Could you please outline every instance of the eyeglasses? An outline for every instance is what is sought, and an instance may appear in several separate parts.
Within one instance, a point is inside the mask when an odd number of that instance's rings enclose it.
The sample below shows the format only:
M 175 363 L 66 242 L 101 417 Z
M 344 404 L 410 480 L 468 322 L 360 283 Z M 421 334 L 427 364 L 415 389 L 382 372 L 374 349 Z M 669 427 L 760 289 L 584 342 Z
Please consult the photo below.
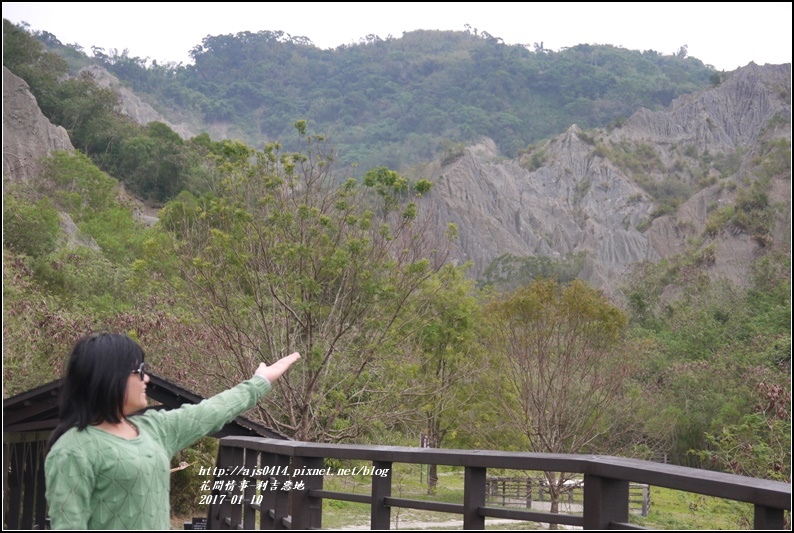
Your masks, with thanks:
M 140 374 L 141 381 L 144 381 L 145 377 L 147 373 L 150 373 L 150 367 L 148 363 L 144 362 L 142 362 L 139 367 L 138 369 L 134 370 L 131 371 L 132 374 Z

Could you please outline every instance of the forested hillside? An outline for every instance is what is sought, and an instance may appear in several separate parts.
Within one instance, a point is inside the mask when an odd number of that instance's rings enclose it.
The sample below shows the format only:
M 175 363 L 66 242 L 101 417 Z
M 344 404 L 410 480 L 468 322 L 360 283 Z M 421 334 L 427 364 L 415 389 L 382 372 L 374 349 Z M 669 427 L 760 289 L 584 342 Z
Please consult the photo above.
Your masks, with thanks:
M 603 126 L 642 107 L 657 109 L 667 105 L 677 96 L 707 87 L 719 74 L 695 58 L 687 57 L 685 46 L 674 56 L 648 50 L 642 52 L 605 45 L 580 45 L 556 53 L 540 46 L 506 45 L 498 38 L 471 28 L 464 32 L 422 30 L 384 39 L 371 35 L 360 44 L 322 51 L 304 37 L 294 37 L 279 31 L 208 36 L 191 51 L 193 65 L 159 65 L 116 51 L 96 51 L 96 60 L 139 94 L 148 95 L 174 123 L 177 116 L 192 122 L 194 130 L 236 136 L 255 148 L 276 139 L 292 149 L 291 123 L 301 118 L 308 121 L 313 131 L 333 137 L 343 168 L 355 163 L 361 168 L 347 171 L 359 176 L 372 166 L 385 165 L 399 170 L 415 162 L 429 159 L 452 143 L 468 143 L 484 135 L 492 138 L 505 156 L 514 157 L 517 151 L 536 141 L 561 132 L 574 123 L 584 128 Z M 63 50 L 54 38 L 47 44 Z
M 140 340 L 156 373 L 203 394 L 212 394 L 249 375 L 256 364 L 296 350 L 305 356 L 250 415 L 295 438 L 316 441 L 413 445 L 426 434 L 436 446 L 623 455 L 650 459 L 665 453 L 672 462 L 791 482 L 791 302 L 790 201 L 779 200 L 790 187 L 790 65 L 743 74 L 718 76 L 695 60 L 605 47 L 577 47 L 558 53 L 507 46 L 484 34 L 421 32 L 323 52 L 303 40 L 277 34 L 209 38 L 195 50 L 196 67 L 143 67 L 140 61 L 111 54 L 103 60 L 110 68 L 128 66 L 142 89 L 178 100 L 210 120 L 230 120 L 247 109 L 219 79 L 251 73 L 261 99 L 287 121 L 264 134 L 266 112 L 253 113 L 251 127 L 270 141 L 259 147 L 202 133 L 184 140 L 164 123 L 137 124 L 122 112 L 119 96 L 87 75 L 67 75 L 87 57 L 74 49 L 65 56 L 52 53 L 38 39 L 4 20 L 3 377 L 5 398 L 58 377 L 69 345 L 85 332 L 101 329 L 125 332 Z M 625 232 L 683 243 L 664 257 L 637 263 L 625 274 L 621 301 L 583 281 L 581 257 L 504 257 L 478 285 L 452 253 L 461 241 L 461 226 L 436 223 L 442 201 L 457 201 L 449 211 L 473 213 L 483 203 L 505 206 L 493 175 L 508 183 L 515 176 L 534 193 L 512 195 L 546 202 L 551 214 L 542 221 L 508 215 L 507 223 L 536 230 L 538 249 L 564 241 L 563 222 L 592 237 L 598 216 L 617 218 Z M 365 153 L 375 161 L 392 147 L 408 149 L 411 134 L 440 145 L 442 138 L 462 143 L 424 164 L 427 174 L 393 171 L 387 158 L 353 178 L 335 150 Z M 445 83 L 464 83 L 463 100 L 476 90 L 455 57 L 477 58 L 490 76 L 480 76 L 480 96 L 467 101 L 488 119 L 468 122 L 444 96 L 456 91 Z M 393 105 L 410 117 L 415 100 L 424 102 L 415 131 L 406 124 L 376 143 L 368 129 L 386 119 L 375 111 Z M 318 120 L 290 114 L 330 106 L 342 111 L 355 86 L 365 95 L 345 113 L 371 121 L 346 125 L 343 114 L 329 111 L 330 138 Z M 656 114 L 646 110 L 602 129 L 584 130 L 630 111 L 639 101 L 660 109 L 677 94 L 713 82 L 725 87 L 688 96 Z M 487 133 L 520 155 L 513 161 L 464 141 Z M 497 97 L 504 111 L 541 129 L 517 126 L 509 136 L 487 106 Z M 551 85 L 537 85 L 521 105 L 507 106 L 516 96 L 499 88 L 528 85 L 532 68 Z M 747 259 L 740 281 L 713 268 L 733 254 Z M 544 107 L 553 97 L 581 99 L 584 113 L 575 106 Z M 140 197 L 159 206 L 157 219 L 142 217 Z M 383 98 L 373 87 L 391 75 L 395 93 Z M 304 108 L 274 97 L 280 90 L 301 95 Z M 716 114 L 726 98 L 747 115 Z M 424 89 L 441 84 L 421 97 L 405 88 L 414 77 Z M 226 96 L 217 100 L 196 80 L 217 75 L 211 90 Z M 371 76 L 358 58 L 377 56 Z M 559 127 L 566 133 L 525 146 Z M 478 180 L 485 193 L 477 195 L 465 180 Z M 646 125 L 662 125 L 656 137 L 646 136 Z M 338 96 L 321 96 L 334 79 Z M 175 85 L 153 74 L 171 70 Z M 392 56 L 400 68 L 378 70 Z M 411 157 L 430 157 L 435 149 L 425 147 Z M 212 118 L 211 109 L 227 109 L 228 116 Z M 555 222 L 560 234 L 538 231 Z M 268 58 L 254 75 L 257 54 Z M 569 78 L 579 67 L 594 73 Z M 42 34 L 53 50 L 65 48 Z M 788 84 L 776 81 L 787 67 Z M 424 120 L 436 115 L 438 130 Z M 664 137 L 680 131 L 678 142 Z

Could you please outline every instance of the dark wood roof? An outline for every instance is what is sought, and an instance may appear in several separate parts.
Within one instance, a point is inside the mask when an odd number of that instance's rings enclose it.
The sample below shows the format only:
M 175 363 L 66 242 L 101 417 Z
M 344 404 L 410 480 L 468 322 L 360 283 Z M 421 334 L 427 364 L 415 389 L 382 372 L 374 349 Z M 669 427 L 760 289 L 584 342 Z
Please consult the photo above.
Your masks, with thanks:
M 3 433 L 48 432 L 55 428 L 58 420 L 58 397 L 60 389 L 60 380 L 56 380 L 3 400 Z M 151 377 L 147 387 L 147 396 L 162 405 L 149 407 L 159 409 L 170 409 L 177 408 L 186 403 L 197 404 L 205 398 L 154 374 L 147 374 Z M 239 416 L 227 424 L 217 433 L 212 435 L 218 438 L 229 436 L 258 436 L 289 440 L 286 436 L 244 416 Z

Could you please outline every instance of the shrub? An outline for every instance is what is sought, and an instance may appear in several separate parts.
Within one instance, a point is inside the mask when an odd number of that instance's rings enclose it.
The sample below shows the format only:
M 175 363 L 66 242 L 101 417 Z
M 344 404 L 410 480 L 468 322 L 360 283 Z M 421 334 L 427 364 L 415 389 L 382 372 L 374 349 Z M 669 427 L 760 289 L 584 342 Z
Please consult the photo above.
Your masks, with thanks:
M 727 206 L 711 212 L 708 216 L 705 227 L 705 233 L 710 236 L 715 236 L 734 215 L 735 211 L 734 206 Z
M 4 245 L 8 246 L 14 251 L 34 257 L 38 257 L 54 250 L 59 233 L 59 216 L 52 203 L 48 198 L 42 198 L 34 203 L 8 195 L 4 195 L 3 210 L 3 231 Z
M 45 161 L 45 177 L 53 181 L 58 188 L 55 195 L 64 210 L 68 211 L 75 221 L 98 211 L 106 209 L 115 201 L 113 193 L 117 181 L 107 175 L 94 165 L 89 158 L 78 152 L 72 154 L 65 152 L 56 152 Z

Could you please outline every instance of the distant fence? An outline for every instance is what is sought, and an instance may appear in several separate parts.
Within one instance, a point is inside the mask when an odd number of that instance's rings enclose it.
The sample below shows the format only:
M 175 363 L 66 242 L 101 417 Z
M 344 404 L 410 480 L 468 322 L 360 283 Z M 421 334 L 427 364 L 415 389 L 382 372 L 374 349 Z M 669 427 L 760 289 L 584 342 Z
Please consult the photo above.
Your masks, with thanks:
M 544 478 L 518 477 L 486 477 L 486 502 L 507 507 L 520 507 L 532 509 L 535 501 L 535 508 L 543 508 L 547 502 L 551 502 L 551 496 L 547 482 Z M 629 512 L 635 514 L 647 517 L 650 507 L 650 490 L 648 484 L 634 483 L 629 483 Z M 568 480 L 561 491 L 559 502 L 567 504 L 571 511 L 582 508 L 584 500 L 584 480 Z
M 669 462 L 668 452 L 655 452 L 649 460 L 653 462 L 668 464 Z

